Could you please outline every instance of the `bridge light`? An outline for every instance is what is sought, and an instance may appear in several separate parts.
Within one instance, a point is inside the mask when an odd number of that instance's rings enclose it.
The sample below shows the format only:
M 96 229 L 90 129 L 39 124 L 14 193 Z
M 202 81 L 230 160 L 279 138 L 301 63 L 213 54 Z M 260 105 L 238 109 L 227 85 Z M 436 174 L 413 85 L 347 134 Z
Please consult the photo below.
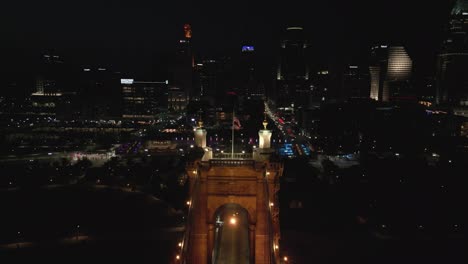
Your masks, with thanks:
M 270 202 L 270 207 L 273 207 L 274 205 L 274 203 L 272 202 Z
M 189 201 L 187 201 L 186 204 L 189 205 L 192 203 Z
M 235 225 L 237 221 L 236 218 L 232 217 L 230 219 L 230 223 L 231 225 Z
M 182 242 L 179 242 L 178 245 L 178 247 L 182 247 Z
M 279 249 L 279 246 L 277 245 L 275 245 L 275 249 Z
M 270 175 L 270 172 L 266 172 L 266 175 Z
M 180 258 L 180 256 L 178 255 L 176 255 L 176 259 L 179 260 Z
M 196 174 L 196 170 L 191 171 L 195 174 Z
M 288 257 L 286 256 L 282 259 L 286 262 L 288 261 Z

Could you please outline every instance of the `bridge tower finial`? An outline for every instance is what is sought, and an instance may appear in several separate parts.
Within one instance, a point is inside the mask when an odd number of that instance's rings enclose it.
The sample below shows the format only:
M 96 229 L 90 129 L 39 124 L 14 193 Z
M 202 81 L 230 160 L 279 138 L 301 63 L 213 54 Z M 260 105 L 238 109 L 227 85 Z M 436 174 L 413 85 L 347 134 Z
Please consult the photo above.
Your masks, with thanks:
M 263 124 L 264 128 L 264 130 L 267 130 L 267 127 L 268 123 L 266 115 L 266 110 L 264 113 L 264 120 L 262 124 Z

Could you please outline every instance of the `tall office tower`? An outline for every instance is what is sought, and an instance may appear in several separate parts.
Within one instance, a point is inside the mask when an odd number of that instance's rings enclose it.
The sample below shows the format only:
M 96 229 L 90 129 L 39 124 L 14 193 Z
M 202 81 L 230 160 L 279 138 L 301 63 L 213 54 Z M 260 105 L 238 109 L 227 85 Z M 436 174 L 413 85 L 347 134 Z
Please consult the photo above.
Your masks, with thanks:
M 214 107 L 222 107 L 226 97 L 226 93 L 230 91 L 232 92 L 235 87 L 232 74 L 232 62 L 230 57 L 222 57 L 217 59 L 206 59 L 201 62 L 203 63 L 197 63 L 195 67 L 196 79 L 198 79 L 196 88 L 199 92 L 200 100 L 205 102 Z
M 55 116 L 57 113 L 57 107 L 61 100 L 63 92 L 68 84 L 67 81 L 67 73 L 68 73 L 62 58 L 58 55 L 54 53 L 49 52 L 42 55 L 39 64 L 39 68 L 37 71 L 35 81 L 35 87 L 30 96 L 32 107 L 32 111 L 37 114 Z
M 103 66 L 93 67 L 84 67 L 78 77 L 77 83 L 79 83 L 80 88 L 79 97 L 81 109 L 81 118 L 87 119 L 120 118 L 122 105 L 120 83 L 120 73 Z
M 392 100 L 397 99 L 407 94 L 410 88 L 410 81 L 412 70 L 412 61 L 403 46 L 397 46 L 378 45 L 371 48 L 371 63 L 369 70 L 371 79 L 370 88 L 370 96 L 372 99 L 386 102 Z
M 369 94 L 369 72 L 363 67 L 359 65 L 349 65 L 344 69 L 343 80 L 343 94 L 346 99 L 353 98 L 367 98 Z
M 277 107 L 298 107 L 297 103 L 301 102 L 300 98 L 303 97 L 303 92 L 297 93 L 299 91 L 309 91 L 309 68 L 307 63 L 308 43 L 305 38 L 303 27 L 288 27 L 281 41 L 279 59 L 276 75 L 276 101 Z
M 66 70 L 63 59 L 59 55 L 52 53 L 45 53 L 42 57 L 40 63 L 40 68 L 38 71 L 36 78 L 36 85 L 34 93 L 40 94 L 51 95 L 57 94 L 62 92 L 65 86 Z
M 255 55 L 255 51 L 254 46 L 248 45 L 243 45 L 241 49 L 241 53 L 238 62 L 236 66 L 236 73 L 237 77 L 239 94 L 246 97 L 257 96 L 262 97 L 263 93 L 262 88 L 258 81 L 258 78 L 256 70 Z
M 167 93 L 167 103 L 168 109 L 169 111 L 178 112 L 182 112 L 186 110 L 188 102 L 187 101 L 187 97 L 185 93 L 182 89 L 175 87 L 170 87 Z
M 122 79 L 120 80 L 122 91 L 122 97 L 123 101 L 122 114 L 122 118 L 143 119 L 152 119 L 158 113 L 162 111 L 166 111 L 168 99 L 167 100 L 168 85 L 168 81 L 159 82 L 136 81 L 133 79 Z
M 197 63 L 195 67 L 195 71 L 197 79 L 197 86 L 196 90 L 198 91 L 198 96 L 202 101 L 206 102 L 213 107 L 215 105 L 215 101 L 217 90 L 217 83 L 218 61 L 211 59 L 208 60 L 203 60 L 202 63 Z
M 175 57 L 173 72 L 173 83 L 175 87 L 179 88 L 184 91 L 188 98 L 191 98 L 193 95 L 193 72 L 194 60 L 193 58 L 191 41 L 192 35 L 192 30 L 190 24 L 184 24 L 184 38 L 179 40 Z
M 440 105 L 455 106 L 468 106 L 468 17 L 468 0 L 457 0 L 451 12 L 450 19 L 446 31 L 446 36 L 442 44 L 441 50 L 438 56 L 437 64 L 436 83 L 436 103 Z

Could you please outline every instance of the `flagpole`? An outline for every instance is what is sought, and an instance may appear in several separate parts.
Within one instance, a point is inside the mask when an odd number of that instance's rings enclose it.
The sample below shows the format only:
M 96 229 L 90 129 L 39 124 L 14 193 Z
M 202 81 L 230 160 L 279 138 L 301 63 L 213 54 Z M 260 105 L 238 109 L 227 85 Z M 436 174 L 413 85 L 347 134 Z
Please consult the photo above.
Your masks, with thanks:
M 232 124 L 232 159 L 234 159 L 234 120 L 235 116 L 234 107 L 233 109 Z

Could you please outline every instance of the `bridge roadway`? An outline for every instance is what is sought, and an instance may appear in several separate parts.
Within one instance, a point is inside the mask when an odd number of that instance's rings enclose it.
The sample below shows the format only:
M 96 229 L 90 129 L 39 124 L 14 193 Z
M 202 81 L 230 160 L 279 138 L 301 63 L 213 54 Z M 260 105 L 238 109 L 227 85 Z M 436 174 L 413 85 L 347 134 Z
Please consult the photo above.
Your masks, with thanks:
M 232 210 L 226 210 L 221 219 L 223 223 L 222 225 L 217 224 L 215 231 L 215 242 L 213 256 L 213 264 L 249 264 L 250 253 L 249 246 L 249 240 L 248 221 L 246 215 Z M 234 218 L 236 222 L 232 223 L 230 218 Z

